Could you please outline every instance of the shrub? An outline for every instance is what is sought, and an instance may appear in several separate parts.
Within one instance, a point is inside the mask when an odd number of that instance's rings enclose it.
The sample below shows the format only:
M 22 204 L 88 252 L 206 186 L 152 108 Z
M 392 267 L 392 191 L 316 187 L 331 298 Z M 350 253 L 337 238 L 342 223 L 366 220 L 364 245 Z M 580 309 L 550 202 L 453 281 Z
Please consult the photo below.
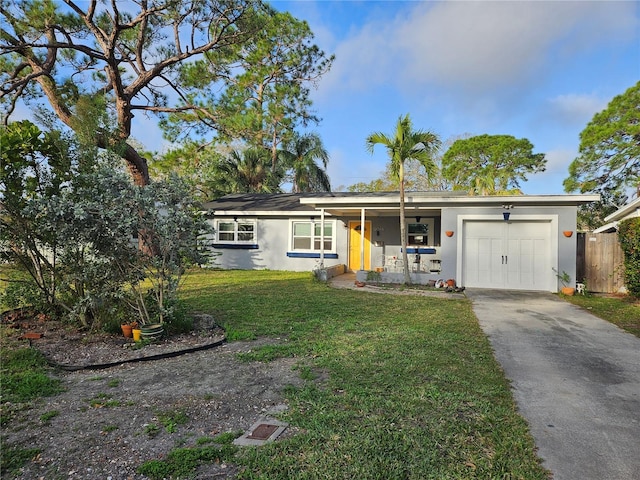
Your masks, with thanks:
M 640 297 L 640 218 L 632 218 L 619 223 L 618 236 L 624 255 L 624 270 L 626 286 L 630 293 L 636 297 Z
M 3 292 L 0 292 L 0 304 L 9 309 L 16 309 L 26 307 L 32 307 L 41 311 L 46 310 L 46 305 L 40 290 L 34 280 L 30 277 L 17 271 L 11 271 L 8 276 L 6 286 Z
M 202 262 L 202 245 L 198 243 L 199 236 L 206 231 L 206 224 L 184 181 L 175 177 L 140 188 L 134 185 L 125 173 L 117 168 L 115 156 L 108 152 L 94 158 L 92 151 L 87 151 L 72 137 L 66 137 L 58 132 L 42 132 L 31 122 L 18 122 L 0 128 L 3 139 L 0 160 L 7 167 L 0 170 L 0 189 L 3 193 L 0 221 L 0 258 L 19 266 L 31 278 L 31 283 L 12 282 L 2 301 L 10 304 L 39 303 L 49 310 L 64 312 L 66 317 L 86 328 L 98 329 L 109 328 L 115 319 L 138 316 L 143 323 L 163 323 L 175 318 L 177 331 L 188 328 L 188 322 L 181 320 L 175 309 L 180 278 L 189 265 Z M 139 233 L 139 243 L 133 239 Z

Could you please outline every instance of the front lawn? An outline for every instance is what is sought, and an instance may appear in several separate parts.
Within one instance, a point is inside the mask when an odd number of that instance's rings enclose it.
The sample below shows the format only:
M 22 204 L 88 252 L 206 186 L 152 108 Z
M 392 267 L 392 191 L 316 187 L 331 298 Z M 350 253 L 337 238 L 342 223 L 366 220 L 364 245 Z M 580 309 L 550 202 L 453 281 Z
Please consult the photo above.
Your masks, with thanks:
M 640 301 L 629 296 L 590 294 L 588 295 L 579 295 L 564 297 L 570 302 L 583 308 L 593 314 L 616 325 L 640 338 Z
M 303 378 L 321 377 L 322 381 L 309 381 L 304 388 L 290 388 L 287 393 L 289 409 L 283 416 L 297 434 L 264 447 L 241 450 L 235 461 L 243 467 L 240 477 L 247 479 L 345 478 L 378 479 L 504 478 L 547 479 L 547 472 L 541 467 L 525 421 L 517 414 L 508 384 L 477 321 L 467 300 L 391 295 L 333 289 L 312 279 L 310 274 L 263 271 L 197 271 L 187 277 L 181 293 L 190 310 L 211 313 L 226 328 L 230 340 L 266 336 L 282 338 L 282 344 L 254 351 L 250 359 L 268 360 L 279 356 L 296 357 Z

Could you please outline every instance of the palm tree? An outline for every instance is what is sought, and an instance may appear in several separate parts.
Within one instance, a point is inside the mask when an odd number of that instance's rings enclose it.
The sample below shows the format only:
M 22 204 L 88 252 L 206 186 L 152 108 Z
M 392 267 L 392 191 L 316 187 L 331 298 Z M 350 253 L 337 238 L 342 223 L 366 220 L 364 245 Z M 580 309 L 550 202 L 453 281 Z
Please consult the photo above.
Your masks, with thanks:
M 320 138 L 317 134 L 304 134 L 306 135 L 295 134 L 292 139 L 285 144 L 283 149 L 279 153 L 285 167 L 292 170 L 292 181 L 293 185 L 292 192 L 297 193 L 304 192 L 331 191 L 330 181 L 325 169 L 326 169 L 329 158 L 328 154 L 324 147 Z M 318 165 L 320 161 L 322 166 Z
M 221 190 L 226 193 L 273 193 L 279 191 L 279 185 L 281 178 L 277 171 L 275 174 L 271 171 L 270 162 L 267 150 L 252 148 L 241 152 L 236 150 L 232 151 L 227 157 L 223 159 L 218 166 L 217 173 L 218 181 L 221 185 Z
M 404 281 L 405 285 L 411 283 L 408 264 L 405 208 L 404 161 L 409 160 L 416 160 L 425 167 L 427 175 L 432 175 L 437 168 L 433 160 L 433 155 L 440 145 L 440 139 L 436 134 L 420 130 L 414 131 L 409 114 L 399 117 L 394 135 L 390 136 L 383 133 L 377 132 L 370 134 L 366 139 L 367 150 L 372 154 L 377 143 L 385 146 L 389 155 L 392 174 L 398 179 L 400 194 L 400 229 L 403 261 Z

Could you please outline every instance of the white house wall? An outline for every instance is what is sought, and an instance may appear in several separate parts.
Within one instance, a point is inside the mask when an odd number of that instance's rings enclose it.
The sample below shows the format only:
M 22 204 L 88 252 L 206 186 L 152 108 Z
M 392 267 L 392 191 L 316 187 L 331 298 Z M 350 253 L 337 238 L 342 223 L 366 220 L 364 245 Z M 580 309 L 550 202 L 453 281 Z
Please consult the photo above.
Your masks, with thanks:
M 257 248 L 211 248 L 214 258 L 210 266 L 223 269 L 260 270 L 264 269 L 290 271 L 311 271 L 318 266 L 320 258 L 296 258 L 288 257 L 287 254 L 290 250 L 290 224 L 292 219 L 288 217 L 270 217 L 256 218 Z M 336 254 L 338 258 L 325 258 L 324 265 L 328 267 L 346 263 L 348 248 L 347 229 L 340 220 L 330 219 L 335 221 Z M 215 220 L 227 219 L 228 220 L 233 218 L 217 217 L 208 221 L 215 228 Z M 319 215 L 314 221 L 319 224 Z M 294 218 L 300 220 L 305 218 Z

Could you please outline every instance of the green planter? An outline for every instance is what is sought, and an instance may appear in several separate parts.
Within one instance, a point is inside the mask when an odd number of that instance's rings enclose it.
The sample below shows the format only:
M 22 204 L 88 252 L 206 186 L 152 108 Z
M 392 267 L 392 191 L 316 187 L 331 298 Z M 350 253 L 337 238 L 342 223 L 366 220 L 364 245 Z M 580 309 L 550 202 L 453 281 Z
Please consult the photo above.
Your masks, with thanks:
M 143 325 L 140 327 L 141 333 L 142 338 L 148 340 L 152 340 L 160 338 L 164 332 L 164 326 L 161 324 L 151 324 L 149 325 Z

